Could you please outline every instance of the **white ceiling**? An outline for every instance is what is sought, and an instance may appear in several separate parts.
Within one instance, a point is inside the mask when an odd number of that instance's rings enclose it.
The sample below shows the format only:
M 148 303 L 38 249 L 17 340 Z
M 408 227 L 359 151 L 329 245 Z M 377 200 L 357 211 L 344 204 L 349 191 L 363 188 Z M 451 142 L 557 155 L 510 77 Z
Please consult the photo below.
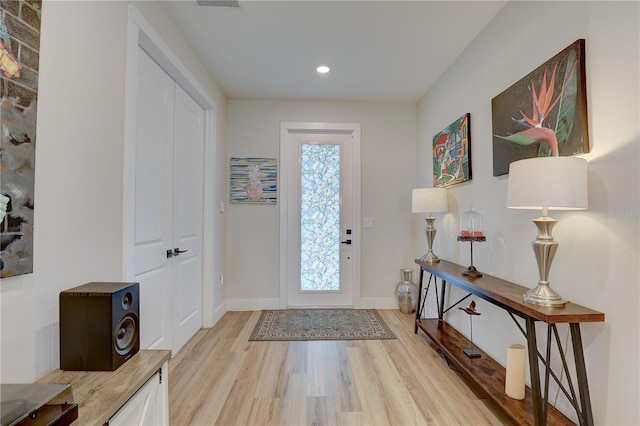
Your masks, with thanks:
M 208 68 L 228 98 L 330 100 L 343 101 L 418 101 L 507 1 L 308 1 L 239 1 L 239 7 L 198 6 L 194 0 L 163 1 L 166 11 L 185 36 L 197 54 Z M 315 67 L 323 63 L 332 67 L 329 74 L 319 75 Z

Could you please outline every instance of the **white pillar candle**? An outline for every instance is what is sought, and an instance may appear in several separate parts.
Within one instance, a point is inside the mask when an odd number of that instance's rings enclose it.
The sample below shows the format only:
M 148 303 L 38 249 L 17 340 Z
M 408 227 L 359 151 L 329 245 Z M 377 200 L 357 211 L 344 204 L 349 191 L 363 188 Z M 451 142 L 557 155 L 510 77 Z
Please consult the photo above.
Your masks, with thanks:
M 526 354 L 526 347 L 520 344 L 513 344 L 508 347 L 507 354 L 506 369 L 505 392 L 508 396 L 514 399 L 521 400 L 525 398 L 525 376 Z

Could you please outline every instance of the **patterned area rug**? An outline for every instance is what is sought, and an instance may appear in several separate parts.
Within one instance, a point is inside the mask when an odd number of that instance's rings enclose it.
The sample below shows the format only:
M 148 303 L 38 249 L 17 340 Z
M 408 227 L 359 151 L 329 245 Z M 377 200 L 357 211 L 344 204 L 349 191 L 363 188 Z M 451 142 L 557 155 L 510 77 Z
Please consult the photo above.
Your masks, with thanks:
M 356 340 L 379 339 L 395 339 L 395 336 L 376 311 L 371 309 L 288 309 L 284 310 L 264 310 L 249 340 L 265 341 L 328 340 Z

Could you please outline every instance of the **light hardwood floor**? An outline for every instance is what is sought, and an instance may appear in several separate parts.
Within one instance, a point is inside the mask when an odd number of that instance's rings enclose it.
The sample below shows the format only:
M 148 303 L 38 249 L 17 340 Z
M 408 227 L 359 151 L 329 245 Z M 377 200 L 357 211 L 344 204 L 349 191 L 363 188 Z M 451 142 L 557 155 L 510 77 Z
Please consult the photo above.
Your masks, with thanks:
M 431 347 L 422 331 L 417 336 L 413 332 L 413 317 L 396 310 L 378 310 L 382 317 L 398 338 L 391 340 L 281 342 L 252 342 L 248 340 L 261 312 L 228 312 L 213 328 L 200 330 L 169 363 L 170 425 L 483 425 L 503 425 L 504 420 L 487 407 Z

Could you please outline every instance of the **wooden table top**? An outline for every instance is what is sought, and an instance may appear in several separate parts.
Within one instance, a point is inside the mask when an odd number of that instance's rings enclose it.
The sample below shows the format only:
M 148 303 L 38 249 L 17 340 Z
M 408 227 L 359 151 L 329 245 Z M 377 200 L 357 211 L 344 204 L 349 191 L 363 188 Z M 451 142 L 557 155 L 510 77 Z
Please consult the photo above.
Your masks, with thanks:
M 68 371 L 56 370 L 48 374 L 37 382 L 42 383 L 51 383 L 70 384 L 75 401 L 78 405 L 78 419 L 73 423 L 81 425 L 103 425 L 155 374 L 170 357 L 171 352 L 167 350 L 141 350 L 128 360 L 114 372 L 95 371 Z
M 416 258 L 415 263 L 420 265 L 421 269 L 457 286 L 490 302 L 521 316 L 526 316 L 548 323 L 569 323 L 592 322 L 604 322 L 604 313 L 570 302 L 564 308 L 549 308 L 529 303 L 525 303 L 522 298 L 529 288 L 483 273 L 482 277 L 475 278 L 463 276 L 462 272 L 467 270 L 467 267 L 444 260 L 434 264 L 426 263 Z

